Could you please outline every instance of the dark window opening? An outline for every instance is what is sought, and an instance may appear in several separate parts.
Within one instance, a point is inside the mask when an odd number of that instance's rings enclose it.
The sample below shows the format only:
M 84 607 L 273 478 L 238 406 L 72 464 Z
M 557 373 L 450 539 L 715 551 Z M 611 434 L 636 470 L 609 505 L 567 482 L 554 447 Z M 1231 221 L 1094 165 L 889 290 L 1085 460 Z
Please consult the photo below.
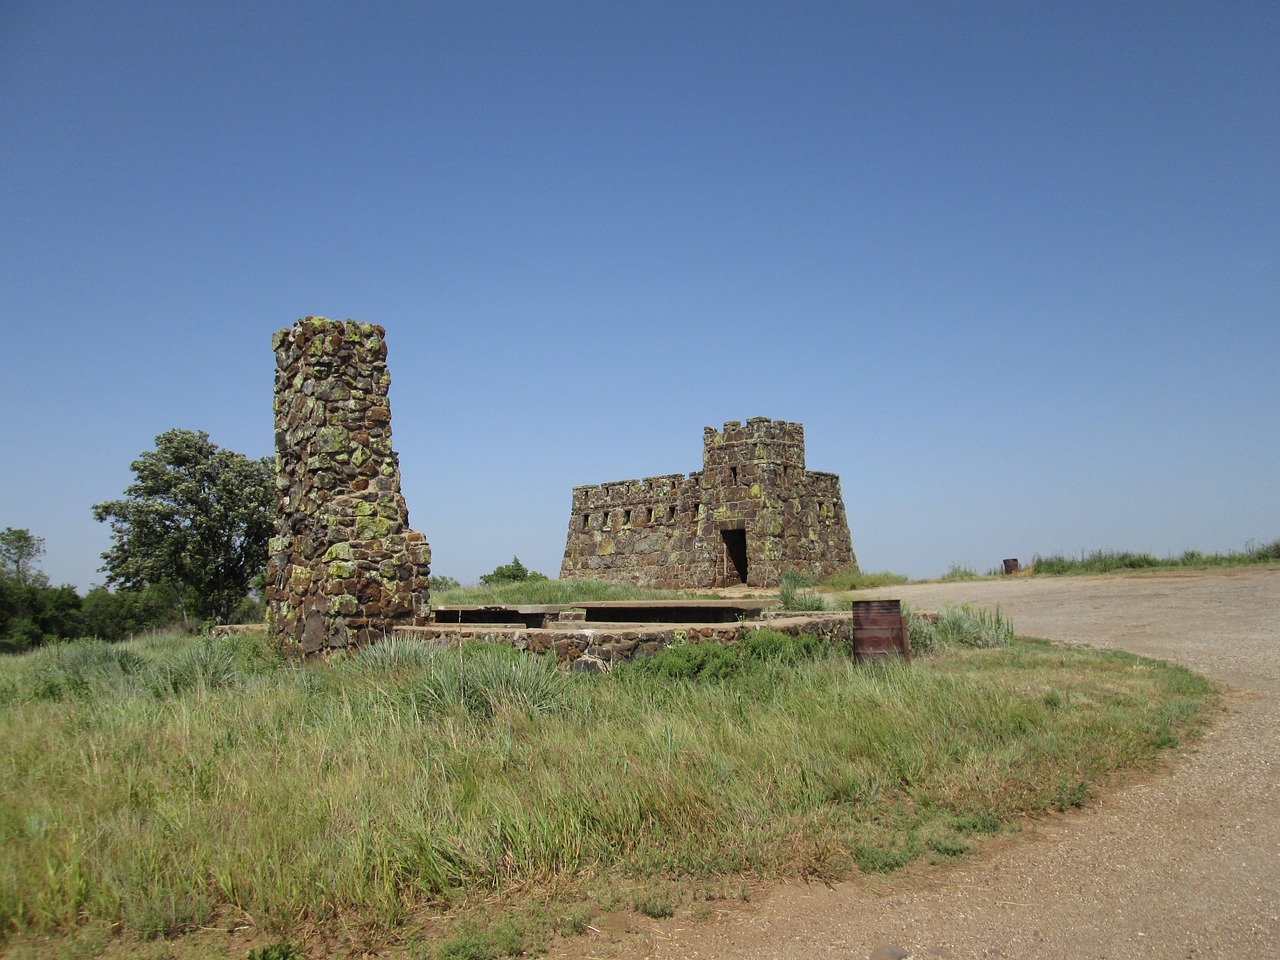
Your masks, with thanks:
M 731 475 L 731 481 L 733 485 L 736 485 L 738 481 L 738 468 L 735 466 L 730 467 Z
M 590 514 L 582 514 L 582 529 L 586 531 L 589 527 Z
M 723 539 L 725 550 L 725 573 L 726 585 L 731 585 L 737 583 L 746 584 L 748 577 L 748 562 L 746 536 L 746 530 L 722 530 L 721 535 Z

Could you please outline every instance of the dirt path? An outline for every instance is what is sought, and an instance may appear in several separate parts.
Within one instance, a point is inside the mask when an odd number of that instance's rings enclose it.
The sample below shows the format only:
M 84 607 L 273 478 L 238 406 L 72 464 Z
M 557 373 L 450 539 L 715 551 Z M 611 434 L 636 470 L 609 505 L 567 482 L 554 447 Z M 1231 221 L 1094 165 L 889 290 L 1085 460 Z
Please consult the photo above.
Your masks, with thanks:
M 914 958 L 1161 958 L 1280 958 L 1280 621 L 1280 567 L 1108 578 L 1019 579 L 896 587 L 866 594 L 901 598 L 924 610 L 948 603 L 999 604 L 1022 634 L 1124 649 L 1184 663 L 1226 688 L 1228 711 L 1196 746 L 1166 772 L 1117 789 L 1084 811 L 1031 824 L 1017 840 L 994 843 L 969 860 L 948 867 L 917 870 L 882 882 L 861 880 L 835 886 L 782 885 L 712 921 L 692 924 L 665 921 L 625 937 L 578 944 L 573 955 L 631 958 L 865 958 L 882 945 L 900 946 Z

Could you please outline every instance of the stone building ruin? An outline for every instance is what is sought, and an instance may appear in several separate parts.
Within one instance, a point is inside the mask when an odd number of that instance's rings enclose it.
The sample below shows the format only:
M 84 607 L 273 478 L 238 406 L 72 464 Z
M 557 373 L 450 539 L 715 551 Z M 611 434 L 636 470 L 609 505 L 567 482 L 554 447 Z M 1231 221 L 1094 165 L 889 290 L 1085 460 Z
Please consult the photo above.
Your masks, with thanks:
M 309 654 L 378 640 L 400 627 L 426 622 L 430 549 L 423 535 L 409 529 L 407 507 L 400 490 L 399 460 L 392 448 L 384 327 L 308 316 L 272 338 L 277 361 L 274 404 L 278 502 L 276 535 L 270 542 L 265 598 L 269 633 L 277 642 Z
M 678 474 L 576 487 L 560 578 L 622 581 L 645 587 L 672 589 L 712 588 L 738 584 L 763 587 L 776 585 L 784 573 L 795 572 L 821 578 L 856 563 L 837 475 L 806 470 L 803 425 L 763 418 L 726 422 L 723 431 L 704 428 L 703 470 L 686 476 Z

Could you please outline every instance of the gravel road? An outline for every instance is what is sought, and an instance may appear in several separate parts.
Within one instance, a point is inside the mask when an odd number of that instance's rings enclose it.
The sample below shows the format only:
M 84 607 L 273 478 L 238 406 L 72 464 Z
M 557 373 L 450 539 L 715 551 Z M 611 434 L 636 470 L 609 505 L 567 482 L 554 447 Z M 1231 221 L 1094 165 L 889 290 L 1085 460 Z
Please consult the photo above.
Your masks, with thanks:
M 999 604 L 1021 634 L 1122 649 L 1187 664 L 1222 687 L 1227 709 L 1203 738 L 1166 770 L 1114 789 L 1084 810 L 1031 823 L 1017 839 L 993 842 L 973 857 L 945 867 L 913 869 L 885 880 L 859 880 L 833 886 L 782 884 L 711 920 L 695 923 L 669 921 L 635 927 L 630 934 L 578 943 L 571 955 L 628 958 L 854 958 L 903 956 L 881 948 L 896 946 L 913 958 L 1258 958 L 1280 957 L 1280 572 L 1275 567 L 1116 577 L 1000 580 L 894 587 L 866 595 L 902 598 L 922 610 L 948 603 Z

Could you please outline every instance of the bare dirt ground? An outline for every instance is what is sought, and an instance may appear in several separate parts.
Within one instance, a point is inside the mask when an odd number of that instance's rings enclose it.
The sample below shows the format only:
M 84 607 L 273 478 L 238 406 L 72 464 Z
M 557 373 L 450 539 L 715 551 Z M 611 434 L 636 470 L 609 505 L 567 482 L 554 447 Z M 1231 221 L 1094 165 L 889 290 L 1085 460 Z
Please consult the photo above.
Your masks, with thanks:
M 1083 811 L 1029 823 L 1016 839 L 992 842 L 967 860 L 945 867 L 917 868 L 883 880 L 862 879 L 837 885 L 778 884 L 704 921 L 670 920 L 605 927 L 552 956 L 637 958 L 864 958 L 890 944 L 917 958 L 1267 958 L 1280 958 L 1280 585 L 1280 566 L 1109 577 L 998 580 L 894 587 L 865 593 L 869 597 L 898 597 L 925 611 L 952 602 L 1001 607 L 1021 634 L 1122 649 L 1183 663 L 1215 681 L 1224 692 L 1226 709 L 1203 738 L 1161 772 L 1113 788 Z

